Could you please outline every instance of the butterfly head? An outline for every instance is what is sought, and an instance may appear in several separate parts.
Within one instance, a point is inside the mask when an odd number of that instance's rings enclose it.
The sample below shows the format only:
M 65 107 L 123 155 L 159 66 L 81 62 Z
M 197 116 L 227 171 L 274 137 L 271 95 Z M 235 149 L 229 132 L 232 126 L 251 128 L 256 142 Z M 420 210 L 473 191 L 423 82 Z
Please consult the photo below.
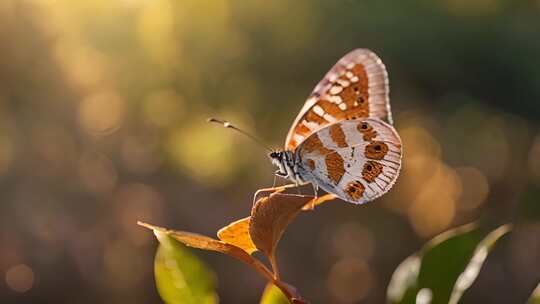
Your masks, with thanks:
M 282 176 L 286 176 L 287 174 L 283 160 L 284 158 L 284 152 L 282 151 L 271 151 L 273 152 L 269 153 L 269 158 L 271 159 L 273 166 L 274 164 L 277 168 L 278 166 L 278 171 L 276 171 L 276 175 Z
M 269 157 L 273 163 L 279 169 L 274 173 L 277 175 L 285 178 L 294 179 L 296 174 L 295 173 L 294 154 L 290 151 L 281 151 L 273 151 L 269 153 Z

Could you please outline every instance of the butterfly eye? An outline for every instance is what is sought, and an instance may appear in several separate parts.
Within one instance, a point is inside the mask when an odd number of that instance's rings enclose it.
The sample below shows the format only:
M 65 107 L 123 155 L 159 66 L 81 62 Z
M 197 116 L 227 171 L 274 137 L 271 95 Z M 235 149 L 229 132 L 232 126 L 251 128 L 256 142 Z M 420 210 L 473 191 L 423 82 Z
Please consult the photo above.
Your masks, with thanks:
M 368 124 L 364 122 L 364 123 L 361 124 L 361 129 L 365 129 L 364 130 L 368 129 Z

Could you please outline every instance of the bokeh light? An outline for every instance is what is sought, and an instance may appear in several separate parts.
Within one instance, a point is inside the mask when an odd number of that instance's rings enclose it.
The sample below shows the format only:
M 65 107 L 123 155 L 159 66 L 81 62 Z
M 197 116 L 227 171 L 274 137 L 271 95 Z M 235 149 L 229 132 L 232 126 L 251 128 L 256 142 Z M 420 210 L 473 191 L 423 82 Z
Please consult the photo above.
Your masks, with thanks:
M 336 256 L 343 257 L 355 257 L 369 260 L 373 255 L 375 251 L 375 244 L 370 231 L 356 222 L 348 222 L 337 227 L 332 240 L 332 248 Z
M 8 269 L 5 275 L 5 279 L 6 283 L 9 287 L 11 289 L 17 292 L 22 293 L 29 291 L 33 287 L 34 283 L 34 273 L 32 269 L 28 266 L 24 264 L 20 264 L 12 267 Z
M 150 93 L 146 98 L 143 104 L 143 114 L 146 121 L 158 127 L 168 127 L 181 120 L 184 114 L 184 100 L 182 97 L 172 90 L 159 90 Z
M 404 147 L 403 169 L 392 191 L 365 207 L 334 203 L 299 217 L 285 235 L 278 254 L 285 281 L 295 285 L 310 300 L 331 303 L 381 303 L 392 270 L 428 238 L 451 227 L 474 219 L 496 221 L 521 220 L 521 198 L 530 197 L 530 214 L 539 214 L 537 189 L 540 185 L 540 84 L 538 31 L 540 6 L 537 0 L 520 3 L 498 0 L 463 0 L 387 2 L 371 1 L 301 1 L 97 0 L 4 0 L 0 2 L 0 242 L 1 303 L 32 303 L 41 301 L 70 303 L 81 294 L 95 302 L 159 303 L 153 280 L 152 265 L 156 244 L 152 235 L 135 224 L 137 220 L 208 234 L 231 221 L 248 215 L 254 190 L 273 185 L 273 170 L 264 150 L 246 138 L 205 121 L 209 116 L 224 118 L 258 136 L 271 147 L 280 148 L 293 119 L 312 89 L 339 57 L 354 48 L 367 47 L 379 54 L 389 70 L 393 116 Z M 229 260 L 207 257 L 219 278 L 219 293 L 223 303 L 256 303 L 260 294 L 254 274 Z M 513 238 L 505 254 L 494 264 L 513 269 L 503 280 L 534 281 L 539 239 L 536 225 Z M 481 293 L 493 293 L 496 301 L 498 289 L 479 286 Z M 429 289 L 419 294 L 419 303 L 430 297 Z
M 373 288 L 373 275 L 371 272 L 367 263 L 359 259 L 351 258 L 346 258 L 339 261 L 331 268 L 327 283 L 329 289 L 337 303 L 355 303 L 366 297 L 371 288 Z
M 461 192 L 457 207 L 460 210 L 466 211 L 475 209 L 485 202 L 489 193 L 489 184 L 484 174 L 476 168 L 472 167 L 457 167 L 456 172 L 460 178 Z
M 126 107 L 124 102 L 121 97 L 111 92 L 102 92 L 89 96 L 82 101 L 79 108 L 79 121 L 82 128 L 87 132 L 94 135 L 105 135 L 113 132 L 119 128 L 123 121 L 125 115 Z

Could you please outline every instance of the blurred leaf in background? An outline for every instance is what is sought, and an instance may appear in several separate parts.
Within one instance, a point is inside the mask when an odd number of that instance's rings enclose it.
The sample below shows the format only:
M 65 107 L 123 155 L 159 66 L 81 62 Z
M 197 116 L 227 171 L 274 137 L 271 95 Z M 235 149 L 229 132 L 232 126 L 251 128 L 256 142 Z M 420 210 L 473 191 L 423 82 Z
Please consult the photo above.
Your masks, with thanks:
M 475 280 L 489 252 L 497 240 L 510 231 L 510 225 L 504 225 L 490 232 L 478 227 L 474 224 L 469 224 L 442 233 L 429 242 L 418 252 L 404 260 L 395 271 L 387 291 L 389 303 L 412 304 L 417 303 L 457 303 L 463 293 Z
M 157 232 L 156 235 L 160 243 L 154 262 L 154 266 L 156 285 L 159 293 L 164 302 L 168 304 L 215 304 L 219 302 L 217 294 L 215 292 L 215 277 L 212 271 L 183 245 L 176 240 L 165 234 Z

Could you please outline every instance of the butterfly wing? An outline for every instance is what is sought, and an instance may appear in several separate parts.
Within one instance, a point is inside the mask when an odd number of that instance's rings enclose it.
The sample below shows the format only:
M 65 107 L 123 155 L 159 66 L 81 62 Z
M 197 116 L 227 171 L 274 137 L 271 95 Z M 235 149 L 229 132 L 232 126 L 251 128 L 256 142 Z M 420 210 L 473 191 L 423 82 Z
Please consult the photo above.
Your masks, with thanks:
M 327 192 L 333 194 L 346 201 L 361 204 L 372 200 L 387 192 L 393 185 L 398 177 L 401 165 L 402 153 L 401 140 L 393 126 L 379 119 L 367 118 L 363 119 L 345 120 L 329 125 L 312 134 L 298 146 L 296 153 L 301 161 L 301 174 L 309 181 L 315 183 Z
M 369 117 L 379 118 L 388 122 L 392 123 L 389 101 L 389 89 L 387 72 L 385 66 L 376 54 L 366 49 L 357 49 L 347 54 L 339 60 L 317 85 L 305 103 L 294 122 L 286 138 L 285 149 L 293 150 L 310 135 L 325 126 L 342 120 Z

